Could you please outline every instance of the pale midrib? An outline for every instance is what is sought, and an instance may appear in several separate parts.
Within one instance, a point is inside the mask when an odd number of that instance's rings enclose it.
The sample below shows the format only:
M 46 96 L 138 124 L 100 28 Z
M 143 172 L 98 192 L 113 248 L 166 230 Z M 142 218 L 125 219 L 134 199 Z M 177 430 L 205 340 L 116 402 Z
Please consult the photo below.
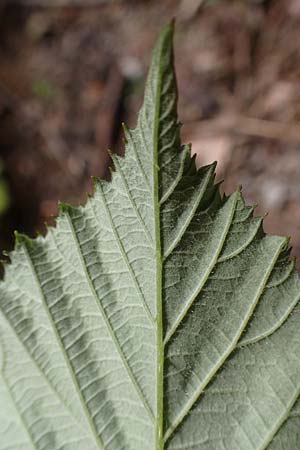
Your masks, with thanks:
M 147 412 L 149 417 L 151 421 L 154 421 L 153 413 L 144 396 L 138 384 L 126 359 L 123 352 L 119 342 L 116 336 L 99 298 L 96 291 L 92 281 L 88 272 L 86 266 L 80 245 L 75 231 L 73 225 L 72 220 L 67 212 L 66 215 L 70 228 L 73 240 L 77 250 L 81 265 L 87 281 L 90 290 L 100 314 L 104 321 L 108 330 L 110 336 L 114 344 L 117 351 L 128 376 L 131 382 L 134 387 L 139 399 Z
M 27 259 L 33 275 L 38 290 L 49 322 L 53 331 L 67 367 L 73 384 L 78 396 L 79 400 L 84 412 L 94 438 L 96 443 L 99 450 L 105 450 L 104 444 L 102 440 L 98 434 L 94 421 L 84 398 L 76 377 L 74 369 L 71 363 L 67 354 L 61 338 L 58 331 L 55 323 L 50 312 L 44 293 L 40 285 L 40 282 L 34 265 L 30 255 L 26 246 L 26 244 L 23 245 L 25 255 Z
M 163 334 L 163 321 L 162 298 L 162 253 L 160 225 L 159 183 L 159 178 L 158 174 L 159 166 L 159 125 L 161 101 L 162 81 L 162 74 L 160 61 L 162 57 L 162 44 L 158 56 L 158 65 L 159 69 L 156 90 L 154 118 L 153 139 L 153 195 L 154 205 L 155 233 L 156 255 L 156 344 L 157 350 L 156 373 L 156 392 L 157 410 L 155 436 L 155 450 L 164 450 L 164 441 L 163 437 L 164 431 L 164 404 L 163 400 L 164 394 L 164 357 Z
M 211 372 L 207 376 L 181 411 L 176 417 L 173 422 L 169 427 L 164 436 L 164 441 L 167 442 L 174 433 L 175 431 L 189 413 L 191 409 L 199 398 L 202 393 L 206 387 L 210 382 L 218 371 L 221 368 L 232 352 L 236 347 L 239 340 L 247 324 L 252 316 L 255 309 L 264 290 L 269 277 L 277 261 L 279 256 L 286 244 L 286 242 L 283 242 L 276 252 L 272 259 L 272 262 L 263 279 L 260 285 L 256 296 L 251 306 L 236 334 L 227 350 Z

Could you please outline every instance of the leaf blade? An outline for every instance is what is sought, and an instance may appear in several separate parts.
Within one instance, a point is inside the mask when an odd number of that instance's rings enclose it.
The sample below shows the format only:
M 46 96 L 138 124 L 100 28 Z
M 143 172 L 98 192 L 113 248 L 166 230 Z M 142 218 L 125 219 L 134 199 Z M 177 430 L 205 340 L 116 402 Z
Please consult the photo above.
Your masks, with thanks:
M 172 23 L 164 29 L 155 47 L 146 87 L 145 99 L 134 131 L 124 127 L 126 146 L 125 158 L 113 156 L 114 168 L 111 183 L 95 179 L 95 192 L 84 207 L 74 208 L 62 204 L 56 228 L 50 229 L 46 237 L 33 240 L 20 236 L 4 281 L 0 286 L 0 398 L 5 406 L 0 436 L 0 450 L 16 449 L 67 450 L 75 447 L 79 450 L 237 450 L 294 449 L 298 438 L 300 377 L 300 343 L 299 314 L 300 280 L 289 257 L 286 238 L 264 236 L 261 218 L 253 218 L 253 208 L 246 206 L 240 191 L 223 198 L 214 180 L 215 164 L 197 170 L 189 146 L 181 146 L 176 108 L 177 92 L 172 43 L 173 27 Z

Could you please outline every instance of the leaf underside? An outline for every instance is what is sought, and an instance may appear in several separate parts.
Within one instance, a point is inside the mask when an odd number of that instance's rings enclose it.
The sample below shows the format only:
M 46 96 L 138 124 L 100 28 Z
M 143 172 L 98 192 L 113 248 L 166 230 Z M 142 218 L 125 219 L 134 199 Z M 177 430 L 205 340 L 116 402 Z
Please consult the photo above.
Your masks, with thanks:
M 188 146 L 181 146 L 176 111 L 177 97 L 176 82 L 173 68 L 172 29 L 171 25 L 164 29 L 156 45 L 146 87 L 145 99 L 134 131 L 124 127 L 126 150 L 124 158 L 113 156 L 112 182 L 95 179 L 95 193 L 83 207 L 76 208 L 63 204 L 55 228 L 50 228 L 46 236 L 32 239 L 16 234 L 16 246 L 0 287 L 0 450 L 270 450 L 296 450 L 300 444 L 300 327 L 299 314 L 300 280 L 289 257 L 287 238 L 265 236 L 261 218 L 253 217 L 253 208 L 246 206 L 240 190 L 227 197 L 222 197 L 214 180 L 215 164 L 197 170 Z

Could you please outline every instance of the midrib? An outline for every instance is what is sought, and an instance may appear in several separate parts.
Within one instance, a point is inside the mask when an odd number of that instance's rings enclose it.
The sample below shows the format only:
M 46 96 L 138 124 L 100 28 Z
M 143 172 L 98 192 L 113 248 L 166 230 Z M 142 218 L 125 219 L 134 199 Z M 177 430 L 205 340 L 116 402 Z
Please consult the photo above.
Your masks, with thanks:
M 162 72 L 158 63 L 159 70 L 157 76 L 154 123 L 153 134 L 153 192 L 155 224 L 155 243 L 156 249 L 155 253 L 156 259 L 156 342 L 157 355 L 156 364 L 156 414 L 155 437 L 155 450 L 164 450 L 163 427 L 163 387 L 164 365 L 163 329 L 162 293 L 162 260 L 161 245 L 160 222 L 159 182 L 158 172 L 159 168 L 159 123 L 161 100 Z M 162 48 L 157 49 L 159 50 L 158 61 L 161 59 Z

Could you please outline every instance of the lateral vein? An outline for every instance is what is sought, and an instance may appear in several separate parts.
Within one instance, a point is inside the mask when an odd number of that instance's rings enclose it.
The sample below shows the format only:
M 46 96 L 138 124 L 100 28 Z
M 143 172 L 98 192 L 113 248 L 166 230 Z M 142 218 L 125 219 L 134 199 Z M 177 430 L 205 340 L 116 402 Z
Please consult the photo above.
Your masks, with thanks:
M 96 443 L 99 450 L 106 450 L 103 442 L 97 431 L 94 421 L 82 393 L 72 364 L 67 354 L 64 346 L 51 313 L 43 291 L 41 287 L 37 272 L 26 245 L 23 245 L 24 251 L 26 256 L 38 289 L 47 317 L 52 328 L 57 341 L 69 372 L 74 386 L 80 401 L 82 407 L 87 419 L 92 433 L 94 437 Z
M 67 217 L 73 239 L 76 246 L 82 267 L 84 273 L 89 287 L 98 309 L 100 313 L 103 318 L 109 333 L 119 355 L 125 369 L 136 391 L 138 396 L 141 401 L 152 422 L 154 419 L 153 413 L 151 410 L 142 392 L 140 387 L 137 382 L 127 361 L 121 347 L 108 318 L 96 291 L 94 285 L 86 268 L 86 266 L 80 245 L 76 234 L 73 225 L 71 218 L 68 212 L 65 213 Z
M 258 288 L 257 294 L 252 303 L 245 317 L 232 340 L 232 344 L 231 344 L 210 373 L 208 373 L 202 383 L 187 402 L 186 404 L 178 414 L 167 430 L 164 437 L 164 441 L 167 442 L 188 414 L 206 387 L 234 350 L 248 322 L 252 316 L 267 283 L 268 279 L 285 244 L 284 241 L 279 247 L 273 257 L 269 268 L 266 272 Z

